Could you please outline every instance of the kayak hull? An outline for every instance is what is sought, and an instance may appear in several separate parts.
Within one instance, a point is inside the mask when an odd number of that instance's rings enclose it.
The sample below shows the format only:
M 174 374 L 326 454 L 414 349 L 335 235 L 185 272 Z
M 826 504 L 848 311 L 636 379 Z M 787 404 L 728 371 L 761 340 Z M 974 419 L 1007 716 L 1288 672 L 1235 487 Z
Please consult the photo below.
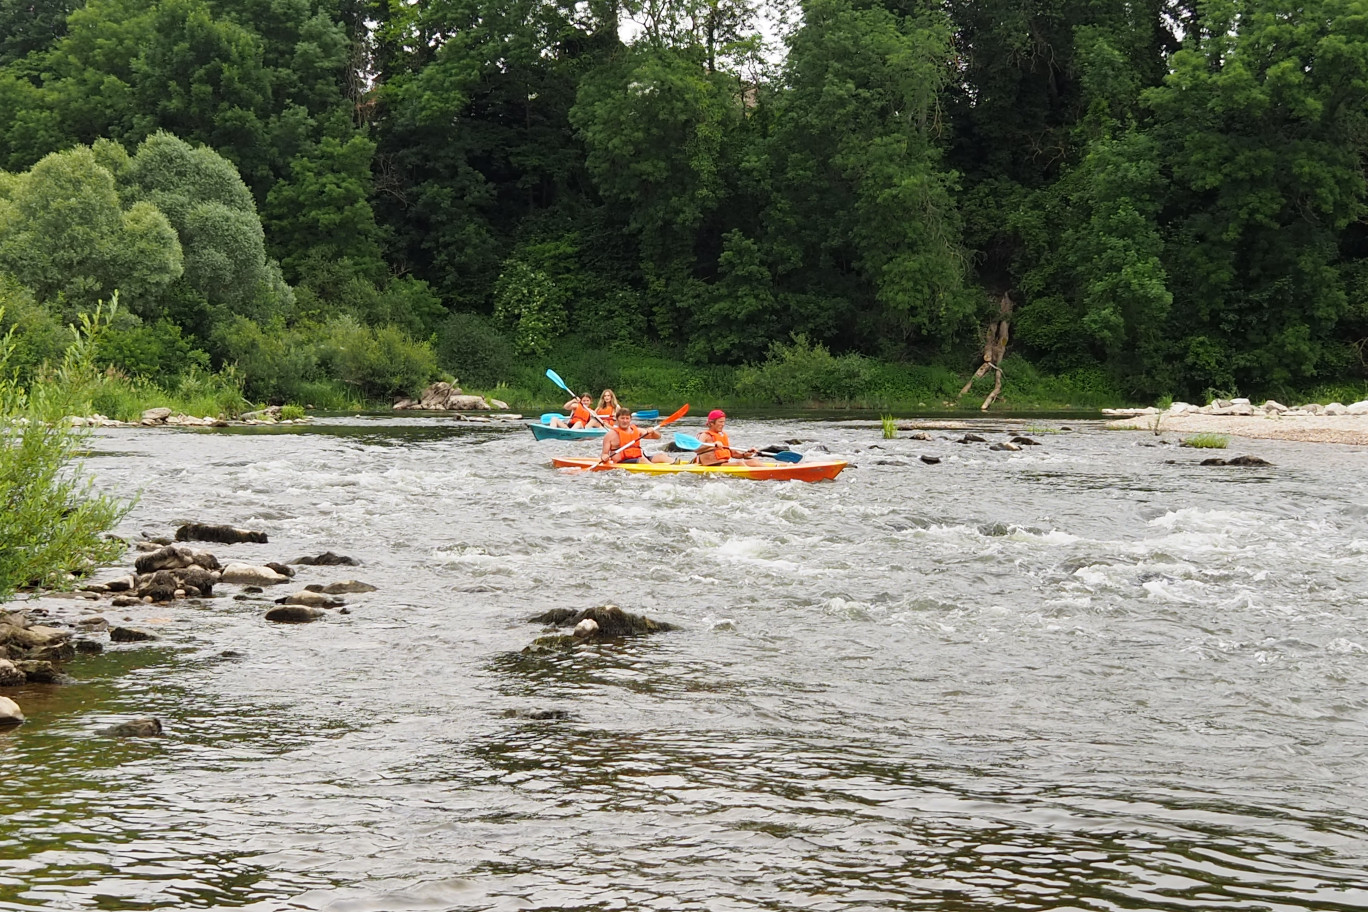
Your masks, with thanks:
M 687 474 L 692 475 L 711 475 L 759 480 L 797 480 L 811 482 L 834 479 L 847 465 L 846 461 L 830 460 L 795 463 L 769 462 L 759 466 L 733 465 L 702 466 L 695 464 L 668 464 L 646 463 L 614 464 L 604 469 L 655 475 Z M 577 457 L 556 457 L 551 461 L 554 467 L 588 469 L 598 465 L 598 459 Z
M 599 427 L 584 428 L 576 429 L 555 427 L 549 424 L 529 422 L 528 426 L 537 440 L 568 440 L 601 438 L 606 434 L 606 429 Z

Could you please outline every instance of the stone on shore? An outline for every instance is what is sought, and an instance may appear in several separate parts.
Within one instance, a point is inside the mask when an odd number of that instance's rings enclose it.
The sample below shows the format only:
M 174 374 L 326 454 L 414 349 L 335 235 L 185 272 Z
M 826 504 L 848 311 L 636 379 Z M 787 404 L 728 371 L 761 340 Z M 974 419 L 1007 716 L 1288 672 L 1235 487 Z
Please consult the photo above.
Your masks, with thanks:
M 464 394 L 461 389 L 444 382 L 436 382 L 423 391 L 418 400 L 400 399 L 394 403 L 393 408 L 397 410 L 411 409 L 416 410 L 447 411 L 492 410 L 491 404 L 482 397 Z
M 27 678 L 24 672 L 13 662 L 5 658 L 0 658 L 0 687 L 15 686 L 24 684 Z

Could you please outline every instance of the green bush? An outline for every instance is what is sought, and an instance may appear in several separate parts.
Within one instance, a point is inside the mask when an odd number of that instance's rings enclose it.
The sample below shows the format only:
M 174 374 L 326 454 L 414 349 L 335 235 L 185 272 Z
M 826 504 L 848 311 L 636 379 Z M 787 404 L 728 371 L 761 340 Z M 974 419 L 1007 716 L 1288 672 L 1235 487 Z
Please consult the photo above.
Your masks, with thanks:
M 319 359 L 317 348 L 303 332 L 286 328 L 282 321 L 273 321 L 264 327 L 243 316 L 235 316 L 215 329 L 214 340 L 222 352 L 226 363 L 233 364 L 248 394 L 255 399 L 278 402 L 299 401 L 302 397 L 302 384 L 319 376 Z
M 99 326 L 99 316 L 69 348 L 63 361 L 50 378 L 35 380 L 26 393 L 15 384 L 9 362 L 15 349 L 13 332 L 0 339 L 0 508 L 0 602 L 10 597 L 17 588 L 39 585 L 61 585 L 66 573 L 82 573 L 116 558 L 125 545 L 104 535 L 124 514 L 129 506 L 109 497 L 95 495 L 76 458 L 85 445 L 86 432 L 71 427 L 62 419 L 76 412 L 83 403 L 71 401 L 70 388 L 81 388 L 93 372 L 93 350 Z
M 512 366 L 517 359 L 512 342 L 496 328 L 492 321 L 480 315 L 471 313 L 453 313 L 442 322 L 436 333 L 434 347 L 438 368 L 455 376 L 462 383 L 477 388 L 489 387 L 512 378 Z
M 183 337 L 180 327 L 164 318 L 153 323 L 136 325 L 125 328 L 111 327 L 101 335 L 96 354 L 99 363 L 112 365 L 127 374 L 152 380 L 164 384 L 187 370 L 206 370 L 210 363 L 206 353 L 193 347 L 190 341 Z
M 363 326 L 350 316 L 341 316 L 330 321 L 320 330 L 319 361 L 326 375 L 353 386 L 365 400 L 415 394 L 437 374 L 437 365 L 431 346 L 425 341 L 416 341 L 395 326 L 374 328 Z
M 44 364 L 57 364 L 71 341 L 70 331 L 46 308 L 34 302 L 28 291 L 0 274 L 0 310 L 4 311 L 0 319 L 0 335 L 13 331 L 8 367 L 23 381 L 27 381 L 36 375 Z
M 810 343 L 803 334 L 792 336 L 790 344 L 772 343 L 766 362 L 758 367 L 742 369 L 736 385 L 737 394 L 746 400 L 779 405 L 791 405 L 819 402 L 849 402 L 859 400 L 868 390 L 874 375 L 874 363 L 858 355 L 833 356 L 821 343 Z
M 512 332 L 515 348 L 520 354 L 541 356 L 546 354 L 555 339 L 564 333 L 567 327 L 566 294 L 548 274 L 525 263 L 514 260 L 506 264 L 494 286 L 495 320 Z

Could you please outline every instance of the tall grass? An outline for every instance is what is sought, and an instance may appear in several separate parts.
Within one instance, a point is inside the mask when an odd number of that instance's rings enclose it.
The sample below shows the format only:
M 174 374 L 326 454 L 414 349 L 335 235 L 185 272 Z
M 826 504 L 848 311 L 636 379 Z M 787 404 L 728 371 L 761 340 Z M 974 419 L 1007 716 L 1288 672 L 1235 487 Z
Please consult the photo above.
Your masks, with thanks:
M 131 505 L 107 496 L 95 494 L 78 460 L 90 432 L 72 427 L 62 419 L 79 411 L 98 375 L 93 359 L 98 334 L 107 323 L 107 312 L 101 308 L 90 318 L 84 318 L 60 365 L 32 382 L 26 390 L 19 388 L 8 365 L 15 347 L 12 332 L 0 339 L 0 601 L 10 598 L 17 588 L 64 584 L 67 574 L 79 574 L 116 558 L 126 546 L 105 536 Z

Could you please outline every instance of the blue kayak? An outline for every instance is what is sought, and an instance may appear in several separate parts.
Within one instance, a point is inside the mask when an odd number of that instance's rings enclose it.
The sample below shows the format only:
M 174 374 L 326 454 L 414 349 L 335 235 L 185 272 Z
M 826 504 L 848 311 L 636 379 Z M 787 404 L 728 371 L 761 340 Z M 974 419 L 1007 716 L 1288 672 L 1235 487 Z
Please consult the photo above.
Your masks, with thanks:
M 528 422 L 528 426 L 537 440 L 553 439 L 558 440 L 568 440 L 601 438 L 606 434 L 606 429 L 602 427 L 595 427 L 576 429 L 552 426 L 548 423 Z

